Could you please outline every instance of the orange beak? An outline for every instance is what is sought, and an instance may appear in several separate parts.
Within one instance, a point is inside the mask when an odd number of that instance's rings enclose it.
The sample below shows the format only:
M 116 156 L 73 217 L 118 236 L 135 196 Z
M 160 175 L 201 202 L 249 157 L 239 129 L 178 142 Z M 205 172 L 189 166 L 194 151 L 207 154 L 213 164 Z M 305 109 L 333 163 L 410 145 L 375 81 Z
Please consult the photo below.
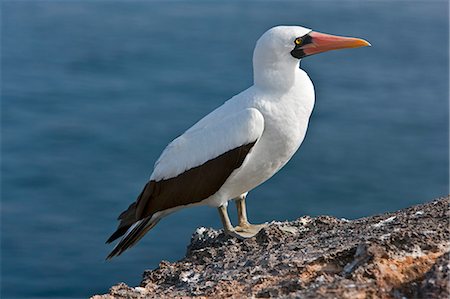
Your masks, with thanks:
M 311 38 L 311 42 L 301 47 L 306 57 L 314 54 L 321 53 L 326 51 L 342 49 L 349 48 L 356 48 L 360 47 L 371 46 L 370 43 L 362 39 L 357 38 L 336 36 L 332 35 L 315 32 L 314 31 L 309 33 L 309 35 Z

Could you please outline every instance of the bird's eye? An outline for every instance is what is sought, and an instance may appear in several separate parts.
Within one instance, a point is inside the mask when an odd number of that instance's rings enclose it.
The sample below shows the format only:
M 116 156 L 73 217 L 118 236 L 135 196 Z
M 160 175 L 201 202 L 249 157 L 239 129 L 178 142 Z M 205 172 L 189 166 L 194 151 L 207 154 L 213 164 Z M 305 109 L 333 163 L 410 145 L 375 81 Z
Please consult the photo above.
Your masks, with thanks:
M 303 41 L 302 42 L 302 38 L 298 37 L 300 38 L 296 38 L 295 40 L 295 44 L 297 45 L 301 45 Z

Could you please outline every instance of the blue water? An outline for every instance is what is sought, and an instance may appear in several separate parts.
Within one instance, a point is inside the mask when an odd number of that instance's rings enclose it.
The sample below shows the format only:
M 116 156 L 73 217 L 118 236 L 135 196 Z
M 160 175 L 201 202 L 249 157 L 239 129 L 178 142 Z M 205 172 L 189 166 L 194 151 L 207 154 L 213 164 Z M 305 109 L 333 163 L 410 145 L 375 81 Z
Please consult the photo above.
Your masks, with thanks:
M 300 216 L 325 214 L 340 217 L 355 218 L 398 209 L 448 194 L 448 5 L 447 1 L 399 2 L 244 2 L 105 2 L 51 1 L 47 2 L 2 2 L 2 68 L 2 126 L 2 228 L 2 298 L 81 298 L 107 291 L 112 284 L 122 281 L 137 285 L 144 269 L 156 267 L 161 259 L 175 261 L 184 255 L 191 233 L 199 226 L 221 227 L 217 212 L 210 208 L 187 209 L 165 219 L 134 248 L 112 262 L 103 262 L 111 247 L 103 243 L 116 226 L 116 216 L 135 199 L 152 171 L 152 165 L 168 142 L 214 108 L 252 83 L 251 56 L 255 41 L 268 28 L 277 24 L 302 24 L 318 31 L 362 37 L 370 41 L 374 47 L 321 54 L 304 60 L 301 65 L 310 75 L 316 87 L 317 102 L 307 137 L 299 152 L 281 172 L 251 193 L 248 200 L 250 219 L 255 222 L 294 219 Z

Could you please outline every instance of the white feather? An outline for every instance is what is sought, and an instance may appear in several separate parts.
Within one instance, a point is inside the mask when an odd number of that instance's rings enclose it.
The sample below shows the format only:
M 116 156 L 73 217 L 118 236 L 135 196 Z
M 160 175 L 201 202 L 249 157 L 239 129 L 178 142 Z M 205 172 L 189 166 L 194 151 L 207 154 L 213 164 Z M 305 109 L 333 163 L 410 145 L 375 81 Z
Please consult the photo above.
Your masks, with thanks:
M 229 100 L 206 116 L 171 143 L 164 151 L 156 163 L 150 179 L 159 180 L 174 177 L 189 169 L 200 165 L 238 146 L 258 140 L 244 161 L 241 167 L 235 170 L 217 192 L 200 203 L 217 207 L 225 204 L 229 200 L 251 190 L 271 177 L 287 163 L 302 143 L 306 133 L 309 120 L 314 104 L 314 88 L 307 74 L 299 68 L 299 60 L 289 55 L 295 39 L 310 32 L 307 28 L 292 26 L 279 26 L 268 30 L 258 41 L 253 54 L 254 85 Z
M 157 181 L 174 177 L 192 168 L 203 164 L 209 160 L 217 157 L 226 152 L 243 145 L 256 141 L 261 135 L 264 129 L 264 119 L 261 113 L 257 109 L 251 108 L 247 108 L 232 114 L 227 114 L 223 117 L 214 119 L 210 119 L 210 121 L 185 132 L 185 133 L 174 140 L 168 145 L 156 163 L 151 179 Z

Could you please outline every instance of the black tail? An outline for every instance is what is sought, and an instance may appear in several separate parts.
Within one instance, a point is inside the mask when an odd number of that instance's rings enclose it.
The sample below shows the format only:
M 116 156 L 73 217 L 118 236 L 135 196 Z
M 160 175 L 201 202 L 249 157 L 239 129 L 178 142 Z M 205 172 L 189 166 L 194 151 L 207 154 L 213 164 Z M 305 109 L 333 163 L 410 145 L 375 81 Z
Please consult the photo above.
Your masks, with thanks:
M 135 202 L 130 205 L 127 210 L 121 213 L 118 218 L 120 221 L 118 228 L 108 239 L 105 243 L 110 243 L 119 238 L 125 236 L 121 240 L 107 257 L 107 260 L 119 255 L 127 249 L 135 244 L 152 228 L 158 223 L 162 216 L 153 219 L 152 215 L 147 215 L 149 214 L 142 215 L 142 207 L 138 210 L 139 202 L 144 198 L 151 197 L 153 190 L 152 184 L 147 183 Z
M 119 232 L 119 228 L 110 238 L 114 238 L 116 234 L 120 236 L 124 234 L 126 235 L 123 238 L 115 247 L 107 257 L 107 260 L 119 255 L 129 248 L 136 244 L 146 233 L 158 223 L 161 218 L 152 219 L 152 216 L 139 220 L 136 224 L 129 232 L 125 233 Z
M 118 220 L 120 220 L 120 223 L 116 231 L 110 236 L 106 242 L 107 244 L 112 242 L 120 237 L 125 234 L 132 225 L 137 221 L 136 216 L 136 202 L 130 205 L 127 210 L 123 212 L 119 215 Z

